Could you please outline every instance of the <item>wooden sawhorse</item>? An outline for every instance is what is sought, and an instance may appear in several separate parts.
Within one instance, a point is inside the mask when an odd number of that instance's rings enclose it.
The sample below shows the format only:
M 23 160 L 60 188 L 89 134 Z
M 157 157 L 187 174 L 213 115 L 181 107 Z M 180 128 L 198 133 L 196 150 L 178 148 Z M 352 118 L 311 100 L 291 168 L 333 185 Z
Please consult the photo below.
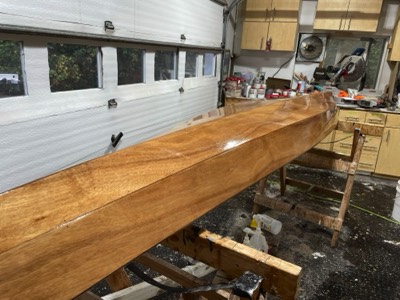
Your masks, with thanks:
M 314 191 L 329 196 L 341 199 L 339 211 L 336 216 L 332 216 L 310 209 L 303 205 L 284 202 L 278 199 L 266 197 L 264 193 L 266 186 L 266 177 L 259 182 L 259 186 L 254 199 L 254 206 L 253 211 L 257 214 L 261 206 L 286 213 L 306 220 L 333 230 L 333 235 L 331 241 L 331 246 L 335 248 L 338 238 L 348 206 L 357 168 L 365 138 L 359 129 L 355 129 L 353 139 L 351 155 L 347 156 L 334 153 L 329 151 L 317 149 L 313 149 L 303 154 L 291 163 L 309 167 L 323 169 L 328 169 L 347 173 L 346 183 L 343 192 L 319 186 L 306 182 L 286 177 L 286 167 L 280 168 L 280 179 L 281 195 L 285 195 L 286 186 L 290 185 Z

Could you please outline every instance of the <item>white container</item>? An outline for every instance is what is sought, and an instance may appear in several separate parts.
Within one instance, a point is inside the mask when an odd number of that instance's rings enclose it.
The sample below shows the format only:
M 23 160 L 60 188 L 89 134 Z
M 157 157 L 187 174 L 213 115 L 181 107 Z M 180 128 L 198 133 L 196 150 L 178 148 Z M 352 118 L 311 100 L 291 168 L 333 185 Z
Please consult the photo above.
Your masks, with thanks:
M 400 181 L 399 179 L 396 189 L 396 194 L 394 206 L 392 214 L 392 218 L 400 222 Z
M 254 225 L 258 227 L 259 221 L 261 224 L 261 229 L 268 231 L 275 235 L 279 234 L 282 228 L 282 224 L 280 221 L 273 218 L 267 215 L 263 214 L 257 214 L 253 216 L 253 220 L 254 220 L 256 224 Z

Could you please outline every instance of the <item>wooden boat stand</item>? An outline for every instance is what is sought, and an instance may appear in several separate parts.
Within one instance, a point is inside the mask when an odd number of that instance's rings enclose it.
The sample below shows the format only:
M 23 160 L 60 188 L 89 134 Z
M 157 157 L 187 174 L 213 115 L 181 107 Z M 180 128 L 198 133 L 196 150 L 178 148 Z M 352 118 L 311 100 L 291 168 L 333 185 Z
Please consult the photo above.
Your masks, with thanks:
M 183 299 L 228 299 L 232 300 L 249 299 L 257 300 L 264 299 L 261 292 L 265 291 L 271 294 L 278 295 L 283 299 L 295 299 L 299 283 L 301 268 L 295 265 L 232 240 L 193 226 L 181 230 L 164 240 L 161 244 L 201 262 L 196 264 L 192 267 L 181 269 L 149 253 L 145 253 L 138 257 L 134 261 L 163 275 L 156 280 L 172 286 L 178 284 L 184 287 L 193 287 L 209 285 L 199 277 L 206 275 L 217 270 L 222 271 L 226 280 L 232 280 L 241 276 L 245 270 L 261 276 L 263 279 L 258 289 L 251 293 L 251 298 L 233 295 L 231 291 L 225 290 L 206 291 L 194 294 L 182 294 Z M 161 292 L 159 288 L 143 283 L 132 286 L 124 268 L 121 268 L 105 279 L 114 293 L 101 298 L 89 292 L 84 293 L 74 300 L 81 300 L 102 299 L 106 300 L 127 299 L 147 299 L 155 296 Z
M 338 154 L 325 150 L 317 149 L 313 149 L 301 155 L 291 163 L 294 164 L 315 168 L 332 170 L 347 173 L 347 179 L 343 191 L 330 189 L 287 177 L 286 172 L 286 166 L 280 167 L 280 188 L 281 196 L 284 196 L 287 185 L 295 186 L 303 189 L 307 189 L 308 192 L 315 192 L 341 199 L 339 211 L 336 216 L 332 216 L 318 212 L 309 208 L 304 205 L 285 202 L 281 200 L 265 196 L 266 182 L 267 176 L 259 181 L 259 186 L 254 199 L 254 206 L 253 211 L 257 214 L 261 206 L 289 214 L 317 224 L 333 230 L 333 235 L 331 241 L 331 246 L 335 247 L 349 204 L 352 189 L 357 168 L 365 138 L 365 135 L 361 133 L 360 129 L 355 129 L 354 131 L 351 155 L 347 156 Z

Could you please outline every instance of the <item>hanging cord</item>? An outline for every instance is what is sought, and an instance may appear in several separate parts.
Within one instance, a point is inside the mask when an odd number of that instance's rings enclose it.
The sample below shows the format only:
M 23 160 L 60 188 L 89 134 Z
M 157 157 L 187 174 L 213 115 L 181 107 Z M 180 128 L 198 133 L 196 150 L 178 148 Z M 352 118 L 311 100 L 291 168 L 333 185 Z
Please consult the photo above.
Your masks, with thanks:
M 302 190 L 291 186 L 287 186 L 288 188 L 297 192 L 302 193 L 306 195 L 321 201 L 333 202 L 339 204 L 342 202 L 340 201 L 332 198 L 319 196 L 311 193 L 309 192 L 305 192 Z M 375 216 L 384 220 L 395 224 L 400 225 L 400 222 L 381 215 L 372 211 L 359 206 L 354 204 L 349 203 L 349 206 L 355 208 L 371 215 Z M 277 182 L 268 180 L 268 182 L 276 184 L 280 184 Z
M 275 73 L 276 74 L 273 74 L 272 78 L 274 78 L 279 72 L 282 68 L 284 66 L 289 62 L 290 62 L 295 55 L 294 53 L 287 61 L 283 63 Z
M 349 135 L 349 136 L 333 141 L 327 142 L 321 142 L 318 144 L 331 144 L 335 143 L 351 138 L 353 138 L 353 135 Z

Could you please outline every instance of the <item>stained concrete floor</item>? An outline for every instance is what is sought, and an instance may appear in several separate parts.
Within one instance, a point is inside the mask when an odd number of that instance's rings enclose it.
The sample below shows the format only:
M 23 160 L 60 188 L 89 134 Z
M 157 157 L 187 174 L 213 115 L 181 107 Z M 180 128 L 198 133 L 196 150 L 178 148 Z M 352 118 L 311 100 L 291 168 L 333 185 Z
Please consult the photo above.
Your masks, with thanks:
M 302 267 L 302 272 L 297 299 L 386 299 L 400 299 L 400 225 L 393 222 L 391 218 L 396 190 L 397 181 L 358 174 L 356 178 L 351 197 L 351 205 L 347 213 L 336 248 L 330 248 L 331 232 L 318 225 L 293 217 L 273 211 L 263 211 L 269 215 L 281 221 L 283 225 L 281 233 L 275 236 L 266 232 L 266 236 L 270 249 L 270 254 Z M 244 236 L 242 229 L 248 225 L 250 221 L 256 185 L 253 185 L 230 199 L 195 222 L 198 225 L 211 231 L 241 242 Z M 288 176 L 316 183 L 322 183 L 326 186 L 341 190 L 345 182 L 345 177 L 341 174 L 323 170 L 311 170 L 289 165 Z M 308 204 L 318 209 L 329 210 L 333 213 L 337 211 L 338 204 L 305 193 L 296 189 L 288 188 L 285 198 Z M 273 173 L 268 178 L 270 185 L 269 193 L 274 196 L 279 196 L 278 173 Z M 182 267 L 190 261 L 180 257 L 174 257 L 158 247 L 151 250 L 165 256 Z M 177 295 L 164 295 L 157 299 L 180 299 Z M 102 290 L 96 289 L 97 293 L 102 294 L 110 291 Z M 267 299 L 280 299 L 269 294 Z

